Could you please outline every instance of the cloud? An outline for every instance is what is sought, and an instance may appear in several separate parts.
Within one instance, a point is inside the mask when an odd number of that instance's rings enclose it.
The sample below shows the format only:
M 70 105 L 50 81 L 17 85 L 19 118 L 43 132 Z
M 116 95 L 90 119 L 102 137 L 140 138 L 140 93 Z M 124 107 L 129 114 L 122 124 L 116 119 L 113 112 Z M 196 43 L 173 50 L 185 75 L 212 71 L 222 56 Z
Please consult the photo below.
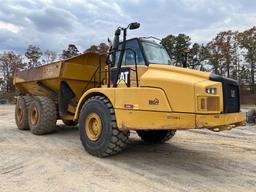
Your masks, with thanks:
M 0 21 L 0 29 L 3 29 L 9 31 L 13 33 L 18 33 L 20 31 L 20 27 L 17 26 L 13 24 Z
M 141 29 L 129 32 L 129 36 L 156 36 L 161 38 L 169 34 L 185 33 L 191 36 L 193 41 L 203 43 L 212 39 L 219 31 L 231 29 L 234 30 L 244 30 L 255 25 L 256 15 L 256 2 L 252 0 L 243 1 L 239 0 L 182 0 L 178 1 L 172 0 L 107 0 L 103 1 L 99 0 L 40 0 L 36 1 L 30 0 L 19 1 L 21 0 L 6 1 L 0 0 L 0 50 L 14 50 L 20 53 L 24 53 L 29 44 L 35 44 L 39 46 L 44 50 L 48 49 L 60 52 L 70 43 L 76 44 L 82 52 L 92 44 L 96 44 L 103 41 L 106 42 L 107 37 L 112 37 L 115 29 L 119 26 L 126 26 L 129 22 L 136 21 L 141 22 Z
M 60 9 L 52 7 L 46 7 L 48 8 L 43 8 L 45 9 L 31 11 L 27 17 L 27 19 L 33 23 L 36 29 L 37 30 L 41 32 L 50 32 L 55 33 L 62 32 L 69 32 L 74 30 L 74 25 L 73 25 L 77 19 L 74 15 L 69 12 L 62 9 Z

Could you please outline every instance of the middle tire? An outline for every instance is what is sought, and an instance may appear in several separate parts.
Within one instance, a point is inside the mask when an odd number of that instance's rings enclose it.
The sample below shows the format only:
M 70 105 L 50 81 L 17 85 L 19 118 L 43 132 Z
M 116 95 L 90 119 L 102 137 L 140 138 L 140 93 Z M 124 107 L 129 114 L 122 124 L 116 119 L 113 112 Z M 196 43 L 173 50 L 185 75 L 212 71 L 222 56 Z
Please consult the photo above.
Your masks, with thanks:
M 91 154 L 95 156 L 101 157 L 105 157 L 113 155 L 118 153 L 124 150 L 127 144 L 128 140 L 129 132 L 128 130 L 124 131 L 119 130 L 117 127 L 114 110 L 112 105 L 106 97 L 102 96 L 93 96 L 86 101 L 83 106 L 80 113 L 79 120 L 80 139 L 86 151 Z
M 67 126 L 76 126 L 77 124 L 77 122 L 72 120 L 62 120 L 63 123 Z
M 41 96 L 36 96 L 38 97 L 34 97 L 34 99 L 29 108 L 29 126 L 32 133 L 36 135 L 40 135 L 49 133 L 53 132 L 56 128 L 57 116 L 57 111 L 55 103 L 49 97 Z
M 176 131 L 177 130 L 146 130 L 137 130 L 137 133 L 143 141 L 151 143 L 163 143 L 169 140 L 175 135 Z

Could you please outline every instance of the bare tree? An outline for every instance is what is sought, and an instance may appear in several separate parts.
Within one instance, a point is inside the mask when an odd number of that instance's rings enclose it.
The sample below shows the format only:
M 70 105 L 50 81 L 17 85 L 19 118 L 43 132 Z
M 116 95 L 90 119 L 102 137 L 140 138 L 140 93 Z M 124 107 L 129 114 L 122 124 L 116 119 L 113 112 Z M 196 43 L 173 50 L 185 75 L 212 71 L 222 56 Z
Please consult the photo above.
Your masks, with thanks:
M 109 46 L 105 43 L 101 43 L 98 45 L 93 45 L 88 49 L 84 52 L 90 51 L 95 52 L 100 52 L 102 54 L 107 54 L 108 49 L 109 51 Z
M 238 40 L 241 48 L 246 50 L 244 51 L 246 51 L 244 55 L 245 59 L 249 64 L 250 71 L 251 87 L 251 91 L 253 95 L 255 92 L 255 73 L 256 55 L 256 26 L 254 26 L 254 27 L 250 29 L 245 31 L 238 34 Z
M 36 67 L 41 65 L 41 62 L 39 60 L 41 57 L 43 53 L 42 52 L 40 48 L 34 45 L 29 45 L 25 53 L 25 55 L 29 61 L 28 64 L 28 68 Z
M 236 63 L 236 38 L 237 32 L 228 31 L 224 31 L 217 34 L 217 36 L 211 41 L 207 44 L 207 46 L 210 56 L 209 60 L 213 67 L 215 73 L 229 77 L 230 77 L 232 72 L 235 68 L 234 63 Z
M 47 50 L 44 52 L 45 58 L 45 63 L 49 63 L 54 62 L 57 58 L 57 53 L 53 51 Z
M 209 55 L 207 47 L 206 48 L 203 44 L 199 45 L 198 43 L 194 43 L 189 51 L 188 56 L 188 62 L 190 66 L 192 66 L 193 69 L 195 69 L 203 71 L 208 71 L 211 69 L 205 64 L 208 64 L 209 60 Z
M 107 53 L 109 49 L 109 46 L 105 43 L 100 43 L 98 47 L 100 52 L 104 54 L 108 54 Z
M 22 69 L 24 68 L 24 64 L 22 63 L 22 59 L 20 55 L 18 55 L 13 52 L 4 52 L 0 57 L 0 69 L 3 75 L 2 84 L 2 86 L 6 92 L 10 92 L 14 91 L 14 87 L 12 82 L 13 80 L 14 75 L 17 70 Z

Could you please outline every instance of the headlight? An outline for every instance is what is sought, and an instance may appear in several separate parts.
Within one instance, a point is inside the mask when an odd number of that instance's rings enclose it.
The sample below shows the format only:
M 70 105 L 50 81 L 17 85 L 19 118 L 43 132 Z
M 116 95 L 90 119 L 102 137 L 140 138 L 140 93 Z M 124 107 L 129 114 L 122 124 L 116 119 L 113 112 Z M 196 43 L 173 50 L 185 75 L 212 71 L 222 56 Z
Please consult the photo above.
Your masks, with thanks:
M 216 95 L 217 93 L 217 88 L 206 88 L 206 93 Z

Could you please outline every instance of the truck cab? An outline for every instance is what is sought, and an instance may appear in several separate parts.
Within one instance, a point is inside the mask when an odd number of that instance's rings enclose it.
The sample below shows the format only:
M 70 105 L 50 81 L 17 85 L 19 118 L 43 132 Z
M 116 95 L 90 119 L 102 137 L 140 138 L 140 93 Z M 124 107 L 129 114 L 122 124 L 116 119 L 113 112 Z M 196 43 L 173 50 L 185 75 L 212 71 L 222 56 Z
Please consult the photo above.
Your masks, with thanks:
M 121 73 L 120 77 L 124 79 L 128 87 L 132 86 L 136 86 L 137 80 L 139 83 L 141 75 L 147 70 L 149 65 L 157 64 L 164 65 L 172 65 L 172 62 L 167 52 L 163 46 L 158 43 L 152 38 L 140 37 L 142 38 L 136 38 L 130 39 L 126 41 L 125 49 L 121 65 Z M 116 73 L 118 66 L 118 62 L 120 55 L 120 51 L 116 52 L 116 56 L 115 63 L 109 62 L 111 65 L 111 70 L 112 74 L 111 78 L 112 84 L 116 77 Z M 121 42 L 118 49 L 121 49 L 122 44 Z M 136 79 L 136 75 L 138 75 L 138 79 Z M 119 78 L 118 83 L 121 82 Z

